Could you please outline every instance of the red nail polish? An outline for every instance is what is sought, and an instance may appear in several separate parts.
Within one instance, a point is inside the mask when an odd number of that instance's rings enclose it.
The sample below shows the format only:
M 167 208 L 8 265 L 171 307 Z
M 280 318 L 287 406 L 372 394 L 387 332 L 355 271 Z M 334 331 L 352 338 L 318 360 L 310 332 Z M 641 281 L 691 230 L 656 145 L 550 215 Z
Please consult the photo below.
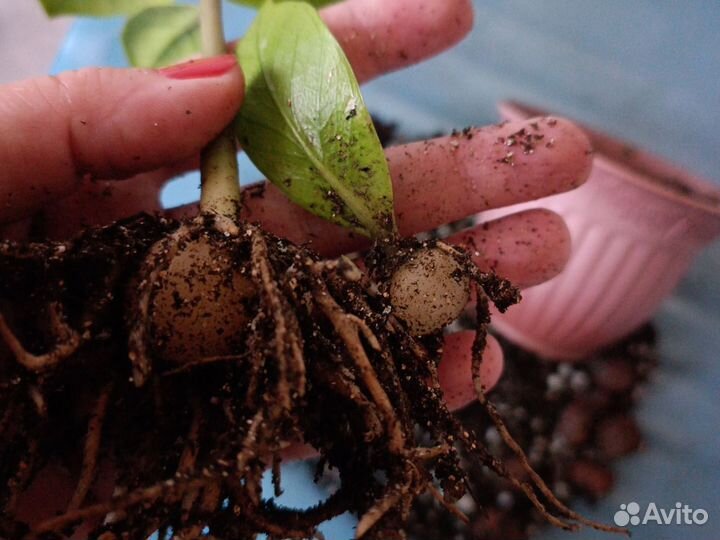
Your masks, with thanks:
M 231 70 L 237 63 L 236 58 L 232 55 L 223 55 L 215 57 L 193 60 L 161 69 L 157 71 L 166 77 L 173 79 L 192 79 L 216 77 L 224 74 Z

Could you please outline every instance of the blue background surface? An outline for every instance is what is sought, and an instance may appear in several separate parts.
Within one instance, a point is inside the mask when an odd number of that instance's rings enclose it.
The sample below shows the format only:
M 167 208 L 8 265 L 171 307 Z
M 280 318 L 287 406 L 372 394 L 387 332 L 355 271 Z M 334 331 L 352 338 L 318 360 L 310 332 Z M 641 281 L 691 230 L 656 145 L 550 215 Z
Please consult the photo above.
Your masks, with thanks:
M 473 32 L 459 47 L 419 66 L 381 78 L 364 88 L 369 107 L 384 119 L 397 121 L 404 133 L 419 135 L 497 121 L 495 102 L 513 97 L 583 121 L 643 146 L 720 183 L 720 3 L 716 0 L 486 0 L 476 2 L 476 23 Z M 666 301 L 656 318 L 661 338 L 662 363 L 638 414 L 649 445 L 645 451 L 619 463 L 617 486 L 611 495 L 595 508 L 580 507 L 592 518 L 609 521 L 621 503 L 636 501 L 644 507 L 650 501 L 669 509 L 678 501 L 709 512 L 709 522 L 703 526 L 633 526 L 634 540 L 718 540 L 720 536 L 720 246 L 717 242 L 701 255 L 672 297 Z M 57 71 L 91 65 L 126 65 L 118 39 L 122 24 L 118 19 L 99 21 L 79 20 L 71 31 L 53 69 Z M 288 494 L 281 501 L 290 505 L 309 505 L 324 497 L 320 489 L 310 484 L 302 465 L 293 465 L 283 474 Z M 171 185 L 164 194 L 164 203 L 171 206 L 197 198 L 197 178 L 192 176 Z M 252 11 L 229 5 L 226 18 L 227 36 L 239 37 L 250 23 Z M 352 520 L 345 515 L 324 528 L 329 540 L 344 540 L 352 537 Z M 550 529 L 539 536 L 538 540 L 600 539 L 608 536 L 586 530 L 575 536 Z M 259 175 L 249 163 L 242 162 L 243 181 L 259 179 Z

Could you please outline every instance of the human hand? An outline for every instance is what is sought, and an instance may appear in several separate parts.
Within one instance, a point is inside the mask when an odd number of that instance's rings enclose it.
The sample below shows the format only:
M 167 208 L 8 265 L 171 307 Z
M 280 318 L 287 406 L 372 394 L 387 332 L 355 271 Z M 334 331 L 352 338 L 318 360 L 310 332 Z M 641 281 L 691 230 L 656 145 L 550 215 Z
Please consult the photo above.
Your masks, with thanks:
M 0 187 L 0 219 L 6 237 L 22 238 L 30 226 L 30 217 L 40 212 L 49 236 L 68 236 L 84 225 L 101 225 L 141 211 L 160 211 L 158 195 L 163 184 L 176 173 L 195 166 L 199 150 L 228 123 L 242 102 L 243 88 L 242 75 L 230 58 L 218 58 L 164 71 L 92 69 L 3 86 L 0 90 L 0 113 L 5 121 L 0 129 L 0 154 L 5 170 Z M 588 144 L 583 134 L 566 121 L 538 122 L 512 123 L 469 132 L 469 136 L 447 137 L 387 149 L 396 194 L 398 223 L 403 234 L 413 234 L 491 208 L 529 200 L 570 189 L 582 182 L 589 172 Z M 348 0 L 324 9 L 322 15 L 339 40 L 361 81 L 418 61 L 456 43 L 472 27 L 472 9 L 468 0 L 395 1 L 376 8 L 377 0 Z M 452 239 L 456 243 L 477 245 L 476 263 L 484 270 L 493 270 L 523 287 L 540 283 L 561 271 L 569 252 L 569 236 L 559 216 L 538 209 L 481 225 Z M 314 217 L 289 202 L 278 190 L 269 185 L 263 198 L 248 198 L 245 219 L 260 222 L 270 231 L 298 242 L 312 241 L 315 249 L 327 257 L 360 247 L 359 240 L 350 233 Z M 474 398 L 469 365 L 471 332 L 449 335 L 440 372 L 450 407 L 458 408 Z M 538 144 L 532 153 L 515 152 L 511 160 L 507 159 L 508 147 L 502 141 L 524 128 L 554 144 Z M 492 339 L 485 354 L 486 384 L 491 387 L 502 371 L 502 352 Z
M 158 195 L 163 184 L 177 173 L 195 167 L 200 149 L 228 124 L 243 100 L 243 79 L 233 59 L 219 58 L 165 71 L 92 69 L 0 87 L 0 159 L 4 166 L 0 181 L 0 235 L 17 239 L 26 238 L 33 216 L 40 212 L 48 235 L 64 238 L 86 225 L 102 225 L 141 211 L 161 211 Z M 402 234 L 413 234 L 482 211 L 568 190 L 583 182 L 590 170 L 589 144 L 583 134 L 568 122 L 539 120 L 537 131 L 532 121 L 474 130 L 463 136 L 442 138 L 387 149 L 394 186 L 398 223 Z M 347 0 L 323 10 L 323 17 L 337 36 L 361 81 L 420 60 L 456 43 L 472 26 L 471 4 L 466 0 L 397 0 L 375 7 L 379 0 Z M 453 242 L 477 247 L 475 261 L 483 270 L 492 270 L 524 287 L 547 280 L 561 270 L 569 254 L 569 237 L 559 216 L 537 209 L 486 223 L 453 238 Z M 325 257 L 363 247 L 360 240 L 347 231 L 312 216 L 288 201 L 279 191 L 269 184 L 262 198 L 247 198 L 245 220 L 260 221 L 267 230 L 297 242 L 310 242 Z M 470 370 L 472 332 L 448 335 L 440 373 L 449 406 L 456 409 L 474 399 Z M 63 509 L 64 490 L 70 498 L 74 483 L 64 471 L 47 471 L 25 496 L 25 518 L 32 522 L 35 510 L 47 515 L 58 502 Z M 483 363 L 485 386 L 492 387 L 502 372 L 502 354 L 496 341 L 490 339 Z M 522 129 L 545 137 L 532 153 L 516 151 L 510 160 L 505 141 Z M 169 212 L 176 217 L 195 210 L 182 208 Z

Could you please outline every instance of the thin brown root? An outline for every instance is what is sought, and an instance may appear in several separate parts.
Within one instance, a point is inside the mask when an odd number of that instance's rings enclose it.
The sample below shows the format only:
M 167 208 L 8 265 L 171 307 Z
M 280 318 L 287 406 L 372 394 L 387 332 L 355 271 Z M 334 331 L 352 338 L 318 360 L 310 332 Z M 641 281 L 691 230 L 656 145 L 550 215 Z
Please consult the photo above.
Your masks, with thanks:
M 48 308 L 51 319 L 51 325 L 54 335 L 58 340 L 56 346 L 48 352 L 40 355 L 35 355 L 27 351 L 10 328 L 2 314 L 0 314 L 0 335 L 7 345 L 19 363 L 31 371 L 42 371 L 54 366 L 75 353 L 83 342 L 80 335 L 67 325 L 63 319 L 62 310 L 59 304 L 51 303 Z
M 165 271 L 172 260 L 179 251 L 181 242 L 188 238 L 191 233 L 191 228 L 183 225 L 170 235 L 155 243 L 150 249 L 145 258 L 139 274 L 143 277 L 142 281 L 138 284 L 136 314 L 129 328 L 128 343 L 128 355 L 133 367 L 133 381 L 138 388 L 144 385 L 152 370 L 152 362 L 148 348 L 149 339 L 148 334 L 148 329 L 153 288 L 160 279 L 161 273 Z
M 355 539 L 358 540 L 364 536 L 390 509 L 398 503 L 403 495 L 402 487 L 396 487 L 374 506 L 363 515 L 356 528 Z
M 86 437 L 80 476 L 75 491 L 67 508 L 66 512 L 72 512 L 81 507 L 90 488 L 95 479 L 102 435 L 102 431 L 110 397 L 112 392 L 112 383 L 103 389 L 98 399 L 91 417 L 88 423 L 88 428 Z
M 200 502 L 200 511 L 206 514 L 216 511 L 220 503 L 221 491 L 221 486 L 219 481 L 209 481 L 202 489 L 202 496 Z M 177 536 L 180 540 L 201 538 L 206 539 L 210 537 L 204 535 L 202 532 L 206 524 L 197 524 L 182 530 Z M 197 490 L 193 490 L 192 493 L 197 493 Z M 163 539 L 162 535 L 157 538 Z
M 432 483 L 427 483 L 427 489 L 433 498 L 444 508 L 450 513 L 466 525 L 470 523 L 470 518 L 460 510 L 453 504 L 446 501 L 444 496 L 440 492 Z
M 252 237 L 251 257 L 253 264 L 253 275 L 262 292 L 263 299 L 270 309 L 275 325 L 275 338 L 276 358 L 279 372 L 278 383 L 278 396 L 284 410 L 291 410 L 294 393 L 299 397 L 305 394 L 306 380 L 305 363 L 303 357 L 299 325 L 293 310 L 289 306 L 280 293 L 269 261 L 268 250 L 263 233 L 256 228 Z M 288 368 L 292 369 L 293 388 L 292 393 L 288 387 Z M 288 360 L 293 364 L 288 366 Z
M 248 371 L 246 375 L 247 379 L 247 389 L 244 401 L 247 408 L 251 410 L 256 406 L 257 401 L 260 391 L 260 385 L 263 372 L 266 366 L 267 355 L 264 352 L 265 343 L 261 336 L 253 333 L 247 340 L 247 351 L 249 358 L 253 359 L 250 363 Z M 251 324 L 258 328 L 261 324 L 265 314 L 260 310 L 253 320 Z
M 499 459 L 492 455 L 483 447 L 477 445 L 474 438 L 468 431 L 460 430 L 459 433 L 461 439 L 474 454 L 479 457 L 482 463 L 500 477 L 506 479 L 519 490 L 523 492 L 531 503 L 540 514 L 549 523 L 559 528 L 566 530 L 577 530 L 577 525 L 565 521 L 558 518 L 550 513 L 542 502 L 538 498 L 532 487 L 526 482 L 521 481 L 512 474 Z
M 201 533 L 205 525 L 192 525 L 194 526 L 182 530 L 178 533 L 173 536 L 173 540 L 196 540 L 200 538 L 207 538 Z M 147 535 L 146 538 L 150 537 L 150 535 Z
M 405 446 L 405 437 L 401 429 L 401 424 L 395 413 L 387 394 L 380 383 L 359 336 L 359 332 L 370 332 L 370 328 L 358 326 L 358 317 L 347 315 L 332 297 L 326 286 L 322 274 L 318 275 L 318 270 L 309 265 L 317 278 L 314 282 L 313 296 L 325 315 L 332 324 L 354 362 L 364 383 L 384 417 L 388 433 L 390 438 L 389 447 L 392 452 L 398 454 L 402 452 Z
M 283 492 L 281 485 L 281 462 L 282 460 L 279 454 L 274 454 L 272 462 L 272 479 L 273 489 L 275 497 L 280 497 Z
M 277 394 L 281 408 L 287 411 L 291 409 L 292 400 L 289 389 L 286 348 L 288 344 L 288 330 L 283 309 L 283 305 L 267 259 L 267 247 L 262 234 L 256 231 L 253 237 L 252 244 L 253 275 L 259 283 L 263 298 L 269 307 L 275 323 L 275 356 L 278 371 Z
M 419 482 L 419 471 L 413 462 L 404 462 L 404 469 L 401 482 L 387 489 L 383 497 L 376 504 L 363 514 L 357 526 L 355 538 L 359 539 L 363 536 L 383 518 L 387 513 L 395 508 L 399 515 L 403 516 L 403 520 L 407 519 L 412 503 L 417 495 L 430 485 L 429 481 Z
M 476 287 L 477 299 L 478 322 L 481 323 L 476 333 L 472 349 L 472 359 L 471 368 L 474 387 L 478 401 L 483 406 L 504 442 L 517 457 L 522 468 L 531 478 L 533 486 L 539 490 L 548 502 L 558 510 L 560 514 L 567 518 L 597 530 L 628 535 L 627 529 L 607 525 L 588 519 L 569 508 L 559 500 L 545 482 L 530 464 L 524 451 L 511 435 L 496 408 L 487 398 L 481 378 L 481 368 L 483 360 L 482 353 L 486 345 L 487 327 L 485 323 L 489 322 L 488 298 L 480 287 Z M 549 513 L 530 496 L 531 490 L 522 489 L 526 494 L 541 512 L 547 520 L 553 522 Z
M 178 477 L 188 477 L 194 473 L 197 458 L 199 450 L 198 440 L 202 417 L 202 410 L 199 403 L 195 402 L 193 405 L 193 414 L 185 445 L 178 464 L 177 471 Z M 185 494 L 181 505 L 184 519 L 188 516 L 197 498 L 198 494 L 197 490 L 188 490 Z
M 368 441 L 381 437 L 383 428 L 378 409 L 374 403 L 367 399 L 362 391 L 353 379 L 353 374 L 344 366 L 340 366 L 336 371 L 321 369 L 317 369 L 313 370 L 313 376 L 316 380 L 321 381 L 325 384 L 328 389 L 336 393 L 359 407 L 364 419 L 365 427 L 366 431 L 364 440 Z
M 261 478 L 264 467 L 260 467 L 256 464 L 251 465 L 253 466 L 248 467 L 248 471 L 245 480 L 246 492 L 256 509 L 262 505 L 262 493 Z
M 351 314 L 347 314 L 348 320 L 352 321 L 356 326 L 373 350 L 377 351 L 381 351 L 381 347 L 379 342 L 376 336 L 368 326 L 363 320 L 356 316 Z
M 246 359 L 246 355 L 221 355 L 217 356 L 211 356 L 202 358 L 196 361 L 186 363 L 179 367 L 169 370 L 163 372 L 161 376 L 165 377 L 174 376 L 186 373 L 197 367 L 205 365 L 226 362 L 239 362 Z
M 258 436 L 258 432 L 263 422 L 263 411 L 259 410 L 254 416 L 249 424 L 249 428 L 245 436 L 241 446 L 242 450 L 237 455 L 237 470 L 241 477 L 245 475 L 248 462 L 256 456 L 254 449 L 256 446 Z
M 537 511 L 541 514 L 546 521 L 552 525 L 561 529 L 574 532 L 580 529 L 579 525 L 566 521 L 555 516 L 548 511 L 546 507 L 538 498 L 532 486 L 526 482 L 520 481 L 510 475 L 509 479 L 511 483 L 523 492 L 533 505 Z
M 552 505 L 564 516 L 577 522 L 600 531 L 624 534 L 628 534 L 628 530 L 623 528 L 606 525 L 602 523 L 590 520 L 569 508 L 557 498 L 553 492 L 530 464 L 525 453 L 509 432 L 498 412 L 494 405 L 489 400 L 485 399 L 485 402 L 481 401 L 502 439 L 517 457 L 522 468 L 529 476 L 532 480 L 533 484 L 542 494 L 548 501 Z M 476 379 L 475 374 L 473 374 L 474 381 Z M 476 381 L 476 393 L 478 384 Z M 527 494 L 527 490 L 523 490 Z
M 444 445 L 425 448 L 417 448 L 411 451 L 411 455 L 416 459 L 420 461 L 429 461 L 434 460 L 442 456 L 448 455 L 451 451 L 449 446 Z
M 27 455 L 21 463 L 14 478 L 8 482 L 10 489 L 10 496 L 3 510 L 8 514 L 13 515 L 16 511 L 20 496 L 27 486 L 32 478 L 35 471 L 36 462 L 38 461 L 39 447 L 38 439 L 32 438 L 28 445 Z
M 177 469 L 177 473 L 182 476 L 191 475 L 195 468 L 196 459 L 199 451 L 198 440 L 202 418 L 202 409 L 197 401 L 193 403 L 193 416 L 188 431 L 187 440 L 179 461 Z
M 21 416 L 18 414 L 19 406 L 15 404 L 11 397 L 6 409 L 3 414 L 0 418 L 0 439 L 4 436 L 6 430 L 10 424 L 12 419 L 14 421 Z
M 43 534 L 61 530 L 72 524 L 99 517 L 143 503 L 151 503 L 161 499 L 172 500 L 176 498 L 187 490 L 200 488 L 208 482 L 208 478 L 194 478 L 186 481 L 178 480 L 170 480 L 145 488 L 136 490 L 124 495 L 114 498 L 109 501 L 84 507 L 44 521 L 35 526 L 27 537 L 28 540 L 36 538 Z
M 430 377 L 429 382 L 433 390 L 440 391 L 440 387 L 439 376 L 435 360 L 430 357 L 428 350 L 421 345 L 416 339 L 402 329 L 402 325 L 393 314 L 388 319 L 387 325 L 389 330 L 396 334 L 402 342 L 405 347 L 407 347 L 418 360 L 420 365 L 427 369 Z
M 201 511 L 205 513 L 209 513 L 216 510 L 221 501 L 221 485 L 219 481 L 212 481 L 205 486 L 201 500 L 200 507 Z
M 35 406 L 35 409 L 39 417 L 45 419 L 47 416 L 47 402 L 42 392 L 38 386 L 33 384 L 28 389 L 28 393 L 31 400 Z
M 357 317 L 361 324 L 360 330 L 371 347 L 380 358 L 378 364 L 382 371 L 377 373 L 387 387 L 395 391 L 395 399 L 394 408 L 396 417 L 403 419 L 412 418 L 411 407 L 407 394 L 403 391 L 391 345 L 383 334 L 376 335 L 370 328 L 367 322 L 361 318 Z M 353 295 L 352 301 L 354 312 L 366 314 L 373 313 L 373 309 L 362 295 Z M 328 276 L 328 283 L 338 292 L 346 290 L 347 283 L 342 281 L 336 272 Z M 348 265 L 353 263 L 342 256 L 337 265 L 339 272 L 344 268 L 347 274 Z M 355 280 L 361 288 L 366 288 L 365 281 L 370 281 L 366 276 Z M 414 428 L 411 421 L 402 426 L 406 433 L 410 433 Z M 416 366 L 420 365 L 428 357 L 419 357 L 420 361 L 414 360 Z M 403 335 L 415 344 L 413 338 L 403 331 Z M 394 319 L 392 313 L 387 319 Z M 351 266 L 350 271 L 354 273 Z

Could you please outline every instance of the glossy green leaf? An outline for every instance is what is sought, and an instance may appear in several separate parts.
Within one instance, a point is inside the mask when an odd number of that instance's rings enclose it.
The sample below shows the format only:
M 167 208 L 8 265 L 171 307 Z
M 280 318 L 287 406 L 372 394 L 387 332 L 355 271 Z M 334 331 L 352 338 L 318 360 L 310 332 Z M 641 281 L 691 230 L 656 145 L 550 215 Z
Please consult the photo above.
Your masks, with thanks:
M 49 16 L 72 15 L 99 16 L 130 15 L 149 7 L 161 5 L 171 5 L 175 0 L 41 0 L 41 4 Z
M 129 60 L 132 65 L 140 67 L 155 68 L 162 67 L 179 62 L 199 53 L 201 48 L 200 25 L 198 7 L 187 5 L 151 7 L 140 12 L 129 19 L 123 32 L 123 43 Z
M 261 7 L 265 0 L 229 0 L 233 3 L 257 8 Z M 335 3 L 340 0 L 301 0 L 304 2 L 316 7 L 320 7 Z
M 246 78 L 246 96 L 235 125 L 238 137 L 246 152 L 259 169 L 292 200 L 317 215 L 371 237 L 385 237 L 395 233 L 392 186 L 385 156 L 351 68 L 341 48 L 322 21 L 314 8 L 305 3 L 292 1 L 278 2 L 268 1 L 260 11 L 256 21 L 238 46 L 238 56 Z

